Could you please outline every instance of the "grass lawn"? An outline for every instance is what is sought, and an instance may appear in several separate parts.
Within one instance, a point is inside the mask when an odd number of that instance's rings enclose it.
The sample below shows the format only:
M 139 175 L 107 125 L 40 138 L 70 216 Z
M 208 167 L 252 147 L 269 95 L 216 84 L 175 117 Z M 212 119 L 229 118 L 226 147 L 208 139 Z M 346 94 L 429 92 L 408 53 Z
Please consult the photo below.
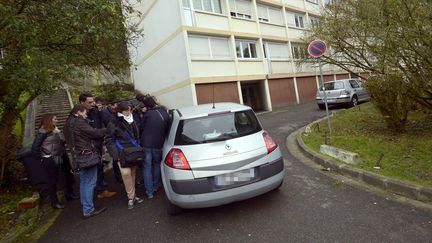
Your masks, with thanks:
M 17 211 L 17 203 L 25 197 L 30 197 L 32 194 L 32 189 L 28 186 L 18 186 L 11 190 L 1 190 L 0 193 L 0 239 L 2 239 L 7 232 L 13 227 L 17 227 L 15 225 L 17 217 L 19 214 Z
M 335 113 L 331 120 L 332 129 L 333 133 L 330 139 L 330 145 L 360 154 L 362 162 L 357 165 L 351 165 L 359 168 L 379 174 L 397 179 L 409 181 L 423 186 L 432 187 L 432 114 L 419 111 L 415 111 L 410 114 L 406 128 L 406 132 L 402 134 L 396 134 L 387 130 L 383 119 L 370 101 L 358 107 L 346 110 L 341 110 Z M 320 145 L 324 143 L 325 132 L 328 132 L 326 119 L 311 127 L 312 133 L 302 135 L 305 144 L 312 149 L 318 152 Z M 376 169 L 372 168 L 383 154 L 381 162 L 381 169 Z

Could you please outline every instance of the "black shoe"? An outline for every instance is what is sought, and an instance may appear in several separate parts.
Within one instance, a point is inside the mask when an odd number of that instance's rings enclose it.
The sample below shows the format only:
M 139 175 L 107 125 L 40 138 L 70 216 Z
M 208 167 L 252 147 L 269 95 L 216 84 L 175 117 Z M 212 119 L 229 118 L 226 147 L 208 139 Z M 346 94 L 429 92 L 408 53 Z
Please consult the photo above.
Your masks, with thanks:
M 64 209 L 65 207 L 65 206 L 59 203 L 52 203 L 51 205 L 53 209 Z
M 87 219 L 100 214 L 104 212 L 104 210 L 105 212 L 107 208 L 105 207 L 103 207 L 99 209 L 96 209 L 88 215 L 84 215 L 84 219 Z
M 74 194 L 69 194 L 65 196 L 65 198 L 68 202 L 69 201 L 80 199 L 78 198 L 80 197 Z

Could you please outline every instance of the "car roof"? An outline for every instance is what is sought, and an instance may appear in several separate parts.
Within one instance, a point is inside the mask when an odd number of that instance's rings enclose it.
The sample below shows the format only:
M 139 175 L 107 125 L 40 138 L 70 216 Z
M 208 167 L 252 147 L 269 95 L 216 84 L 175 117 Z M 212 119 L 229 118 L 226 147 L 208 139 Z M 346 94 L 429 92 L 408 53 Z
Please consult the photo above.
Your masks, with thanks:
M 195 106 L 184 107 L 176 109 L 179 113 L 181 119 L 188 119 L 206 116 L 213 114 L 229 112 L 233 112 L 245 110 L 250 110 L 252 109 L 248 106 L 243 105 L 235 103 L 225 102 L 221 102 L 217 103 L 214 103 L 214 109 L 213 107 L 213 103 L 205 104 L 203 104 Z

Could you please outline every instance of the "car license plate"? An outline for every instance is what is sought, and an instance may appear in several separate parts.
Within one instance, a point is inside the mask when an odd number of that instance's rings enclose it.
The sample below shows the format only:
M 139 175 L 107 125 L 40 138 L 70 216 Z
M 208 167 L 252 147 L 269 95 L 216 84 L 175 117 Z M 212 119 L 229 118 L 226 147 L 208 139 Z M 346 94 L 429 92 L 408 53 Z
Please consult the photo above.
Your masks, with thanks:
M 255 168 L 250 168 L 252 169 L 248 169 L 231 173 L 217 176 L 215 176 L 215 182 L 216 186 L 224 186 L 236 184 L 236 183 L 249 181 L 255 178 Z
M 337 100 L 333 99 L 327 99 L 327 102 L 335 102 Z

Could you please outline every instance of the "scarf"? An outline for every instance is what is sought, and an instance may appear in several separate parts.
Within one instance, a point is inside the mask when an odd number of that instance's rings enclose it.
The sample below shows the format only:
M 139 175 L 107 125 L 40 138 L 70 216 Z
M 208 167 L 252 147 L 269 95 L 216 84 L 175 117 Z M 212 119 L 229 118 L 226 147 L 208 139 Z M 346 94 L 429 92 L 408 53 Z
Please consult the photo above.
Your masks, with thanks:
M 134 120 L 133 121 L 133 116 L 131 112 L 129 115 L 130 116 L 126 116 L 121 113 L 117 113 L 118 118 L 119 117 L 123 117 L 126 122 L 127 120 L 128 124 L 131 124 Z

